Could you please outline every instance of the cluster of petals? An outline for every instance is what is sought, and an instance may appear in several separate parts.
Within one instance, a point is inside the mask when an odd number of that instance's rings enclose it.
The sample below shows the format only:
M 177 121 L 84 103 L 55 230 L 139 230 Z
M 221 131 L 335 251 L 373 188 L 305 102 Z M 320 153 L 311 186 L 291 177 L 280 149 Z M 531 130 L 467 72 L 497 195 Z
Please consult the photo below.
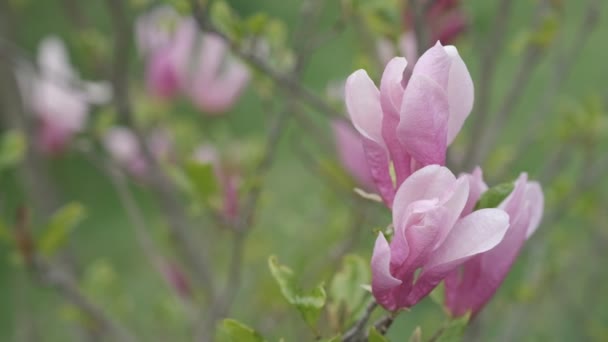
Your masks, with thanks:
M 193 104 L 202 111 L 211 114 L 224 112 L 234 105 L 251 77 L 246 66 L 231 56 L 227 43 L 220 37 L 214 34 L 204 33 L 199 30 L 194 18 L 181 16 L 171 8 L 162 6 L 151 10 L 138 17 L 135 28 L 136 41 L 140 54 L 146 59 L 146 81 L 149 92 L 155 96 L 162 98 L 171 98 L 180 93 L 188 97 Z
M 473 84 L 468 70 L 454 46 L 443 46 L 438 43 L 418 59 L 410 75 L 406 72 L 407 62 L 405 58 L 395 57 L 386 66 L 378 89 L 364 70 L 358 70 L 347 79 L 345 87 L 345 103 L 353 125 L 360 134 L 367 163 L 376 188 L 390 209 L 397 189 L 413 172 L 427 165 L 437 164 L 444 165 L 447 147 L 455 138 L 472 108 L 474 93 Z
M 24 62 L 20 64 L 17 70 L 17 76 L 22 97 L 27 109 L 34 114 L 37 120 L 37 128 L 36 133 L 38 145 L 42 152 L 53 155 L 64 151 L 74 135 L 85 129 L 91 105 L 106 104 L 111 98 L 111 88 L 107 82 L 89 82 L 81 80 L 78 74 L 70 63 L 65 45 L 59 37 L 53 36 L 48 36 L 41 41 L 38 51 L 36 68 Z

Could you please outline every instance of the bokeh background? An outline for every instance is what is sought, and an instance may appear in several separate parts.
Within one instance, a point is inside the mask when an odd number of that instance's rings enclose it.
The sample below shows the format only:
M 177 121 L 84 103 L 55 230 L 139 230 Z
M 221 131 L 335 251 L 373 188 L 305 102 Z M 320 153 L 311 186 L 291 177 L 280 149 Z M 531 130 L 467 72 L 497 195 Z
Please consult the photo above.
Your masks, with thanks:
M 494 62 L 494 83 L 487 96 L 488 112 L 473 112 L 450 153 L 453 158 L 461 160 L 467 145 L 484 134 L 472 129 L 473 116 L 499 113 L 514 85 L 522 88 L 498 133 L 498 143 L 482 162 L 488 181 L 494 184 L 513 179 L 523 170 L 543 183 L 547 199 L 545 221 L 524 248 L 505 284 L 468 333 L 468 339 L 483 341 L 599 341 L 608 340 L 608 282 L 605 263 L 608 252 L 607 202 L 608 192 L 604 169 L 594 166 L 606 158 L 607 114 L 608 6 L 599 0 L 593 17 L 588 12 L 589 1 L 553 0 L 543 14 L 541 29 L 533 27 L 540 1 L 514 0 L 508 20 L 504 46 Z M 368 259 L 374 244 L 372 229 L 385 226 L 391 217 L 384 208 L 352 195 L 347 174 L 338 169 L 331 132 L 325 116 L 313 112 L 293 119 L 280 143 L 278 154 L 265 183 L 255 226 L 246 245 L 242 283 L 231 316 L 257 329 L 271 340 L 313 340 L 305 325 L 280 295 L 267 267 L 267 256 L 274 254 L 296 271 L 304 288 L 330 279 L 340 262 L 335 258 L 346 247 Z M 143 340 L 187 340 L 190 322 L 185 308 L 180 306 L 138 249 L 132 228 L 106 176 L 76 150 L 47 161 L 48 174 L 55 185 L 61 203 L 78 202 L 86 206 L 87 217 L 69 237 L 69 249 L 83 289 L 112 313 L 140 333 Z M 178 137 L 177 144 L 184 151 L 196 141 L 208 141 L 245 159 L 258 155 L 280 94 L 266 94 L 260 74 L 229 113 L 217 117 L 203 116 L 185 101 L 162 105 L 143 95 L 143 65 L 136 53 L 132 53 L 130 81 L 137 115 L 142 119 L 162 122 Z M 109 79 L 107 60 L 111 55 L 112 23 L 104 3 L 69 0 L 3 0 L 2 12 L 10 7 L 10 27 L 14 41 L 27 55 L 35 56 L 38 42 L 49 33 L 64 38 L 72 61 L 85 79 Z M 53 291 L 35 284 L 16 260 L 15 249 L 5 240 L 0 250 L 0 340 L 63 341 L 77 339 L 72 326 L 83 319 Z M 366 47 L 357 29 L 349 22 L 314 53 L 303 74 L 303 83 L 324 96 L 328 83 L 342 80 L 354 70 L 369 64 Z M 497 20 L 499 1 L 468 0 L 461 3 L 470 23 L 467 30 L 455 42 L 475 81 L 481 79 L 481 62 Z M 284 23 L 287 47 L 293 43 L 290 35 L 299 23 L 301 0 L 232 1 L 227 1 L 242 18 L 262 11 Z M 430 335 L 444 318 L 440 307 L 429 298 L 409 312 L 401 315 L 388 335 L 395 341 L 405 341 L 417 325 Z M 196 217 L 199 237 L 208 241 L 214 265 L 226 265 L 230 235 L 201 214 Z M 162 218 L 145 184 L 134 181 L 130 186 L 146 215 L 151 232 L 167 252 L 171 250 Z M 13 171 L 7 169 L 0 174 L 1 215 L 3 223 L 12 222 L 15 209 L 23 203 L 25 197 Z M 521 84 L 515 80 L 526 60 L 527 38 L 545 29 L 546 42 Z M 317 32 L 329 35 L 342 15 L 340 1 L 325 1 Z M 393 25 L 395 37 L 403 30 L 399 8 L 385 15 L 382 26 Z M 153 2 L 143 0 L 128 2 L 133 18 Z M 92 114 L 93 118 L 105 115 L 103 107 Z M 584 25 L 597 19 L 590 30 Z M 338 101 L 335 108 L 344 111 Z M 377 78 L 378 70 L 369 72 Z

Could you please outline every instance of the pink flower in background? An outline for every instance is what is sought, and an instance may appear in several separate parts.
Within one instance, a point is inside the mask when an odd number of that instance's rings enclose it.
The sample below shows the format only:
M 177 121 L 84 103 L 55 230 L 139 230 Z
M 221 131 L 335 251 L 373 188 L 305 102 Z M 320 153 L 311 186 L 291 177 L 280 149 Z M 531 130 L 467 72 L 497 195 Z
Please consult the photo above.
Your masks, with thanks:
M 240 178 L 235 174 L 227 169 L 222 163 L 216 149 L 210 145 L 200 145 L 194 153 L 194 160 L 203 164 L 211 164 L 214 169 L 215 176 L 219 182 L 221 187 L 223 200 L 222 209 L 224 217 L 229 220 L 234 220 L 238 217 L 239 211 L 239 204 L 238 189 Z
M 429 165 L 415 172 L 401 184 L 395 198 L 393 208 L 393 223 L 394 235 L 390 244 L 381 232 L 377 238 L 371 262 L 372 272 L 372 291 L 376 301 L 386 309 L 392 311 L 413 306 L 432 291 L 441 280 L 457 267 L 475 256 L 492 249 L 500 243 L 509 225 L 509 216 L 503 209 L 482 209 L 461 217 L 469 195 L 469 180 L 465 177 L 456 178 L 447 168 L 436 165 Z M 415 274 L 421 268 L 420 275 Z
M 151 94 L 166 99 L 174 97 L 179 93 L 186 95 L 196 107 L 205 112 L 214 114 L 224 112 L 233 106 L 247 84 L 250 77 L 247 67 L 231 56 L 226 42 L 216 35 L 200 32 L 193 18 L 184 18 L 179 16 L 171 8 L 161 7 L 139 17 L 136 26 L 136 38 L 140 52 L 147 60 L 146 73 L 146 83 Z
M 358 184 L 366 191 L 373 191 L 375 187 L 366 158 L 361 135 L 353 128 L 351 124 L 341 120 L 333 120 L 332 127 L 339 159 L 346 171 L 350 173 Z
M 39 146 L 44 153 L 55 154 L 62 152 L 67 146 L 73 136 L 85 128 L 88 115 L 91 105 L 107 103 L 111 98 L 111 88 L 107 82 L 90 82 L 82 81 L 70 64 L 64 43 L 57 37 L 49 36 L 41 41 L 38 54 L 38 70 L 34 71 L 31 67 L 24 63 L 18 68 L 17 73 L 20 88 L 26 107 L 34 113 L 38 120 L 37 134 Z
M 179 296 L 184 299 L 191 299 L 193 292 L 191 287 L 190 282 L 181 268 L 175 263 L 165 262 L 160 269 L 163 277 L 167 283 L 175 292 Z
M 118 164 L 127 169 L 130 174 L 136 177 L 143 178 L 147 175 L 149 165 L 147 165 L 143 150 L 134 132 L 125 127 L 113 127 L 107 131 L 103 139 L 103 145 L 110 155 Z M 147 144 L 154 157 L 160 160 L 169 160 L 171 156 L 172 143 L 170 138 L 165 131 L 158 130 L 151 133 L 147 138 Z
M 427 1 L 434 1 L 427 11 L 423 22 L 429 41 L 423 43 L 424 49 L 438 41 L 445 45 L 451 44 L 466 30 L 468 25 L 466 15 L 461 7 L 460 0 L 408 0 L 408 4 L 410 1 L 419 1 L 418 7 L 427 8 Z M 414 27 L 414 17 L 411 10 L 412 6 L 407 4 L 404 14 L 404 19 L 405 33 L 402 39 L 402 44 L 407 46 L 407 51 L 412 54 L 406 54 L 406 56 L 413 56 L 417 55 L 417 47 L 418 43 L 415 38 Z M 415 59 L 413 60 L 407 59 L 414 63 Z
M 354 126 L 362 136 L 363 144 L 371 175 L 379 192 L 387 206 L 391 207 L 396 190 L 403 181 L 415 171 L 426 165 L 436 164 L 444 165 L 447 146 L 454 140 L 472 109 L 474 94 L 472 81 L 466 66 L 453 46 L 443 46 L 439 42 L 422 56 L 416 64 L 409 79 L 404 79 L 403 74 L 408 62 L 404 58 L 398 57 L 392 59 L 387 65 L 382 76 L 379 90 L 364 70 L 355 71 L 347 80 L 345 88 L 345 103 Z M 394 168 L 395 180 L 391 175 L 391 168 Z
M 457 316 L 464 315 L 470 311 L 474 316 L 487 304 L 504 280 L 526 240 L 533 234 L 540 224 L 544 205 L 544 197 L 540 185 L 536 182 L 527 182 L 527 176 L 524 172 L 517 180 L 513 191 L 498 207 L 509 214 L 509 227 L 502 241 L 495 247 L 470 259 L 462 265 L 462 269 L 455 269 L 445 280 L 446 307 L 452 315 Z M 478 192 L 471 191 L 468 203 L 476 203 L 482 193 L 487 187 L 482 179 L 481 170 L 476 169 L 473 174 L 469 175 L 471 186 L 482 190 Z M 467 206 L 463 214 L 472 209 Z

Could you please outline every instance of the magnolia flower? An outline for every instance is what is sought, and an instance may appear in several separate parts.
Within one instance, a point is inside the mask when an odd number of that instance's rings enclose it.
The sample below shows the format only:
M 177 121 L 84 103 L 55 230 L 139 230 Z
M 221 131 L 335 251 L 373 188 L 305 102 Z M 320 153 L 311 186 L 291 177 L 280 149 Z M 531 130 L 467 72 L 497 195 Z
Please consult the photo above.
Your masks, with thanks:
M 394 235 L 389 245 L 384 235 L 380 233 L 376 241 L 371 262 L 372 272 L 372 292 L 377 302 L 388 310 L 392 311 L 413 306 L 424 297 L 446 276 L 457 267 L 475 256 L 492 249 L 500 243 L 509 225 L 509 217 L 504 210 L 494 208 L 477 210 L 463 217 L 461 215 L 469 196 L 469 183 L 466 177 L 456 178 L 447 168 L 436 165 L 429 165 L 415 172 L 401 184 L 395 197 L 393 208 L 393 223 Z M 415 276 L 418 269 L 421 274 Z
M 70 64 L 65 46 L 61 39 L 55 36 L 50 36 L 43 39 L 40 44 L 38 54 L 38 70 L 36 71 L 23 62 L 17 70 L 17 76 L 20 88 L 26 107 L 34 113 L 38 120 L 37 135 L 41 150 L 46 153 L 53 154 L 63 151 L 73 136 L 85 128 L 90 105 L 107 103 L 111 98 L 111 88 L 107 82 L 90 82 L 82 81 Z
M 426 8 L 428 1 L 434 1 L 426 12 L 423 23 L 428 34 L 429 42 L 422 42 L 425 48 L 438 41 L 444 44 L 451 44 L 465 31 L 468 25 L 466 15 L 462 10 L 460 4 L 460 0 L 411 0 L 420 2 L 419 6 Z M 420 42 L 416 42 L 414 30 L 414 16 L 411 6 L 406 6 L 403 18 L 404 20 L 405 32 L 401 42 L 408 44 L 407 51 L 417 56 L 417 47 Z
M 472 109 L 474 93 L 472 80 L 466 67 L 454 46 L 443 46 L 438 43 L 422 56 L 416 64 L 409 79 L 404 79 L 403 75 L 407 64 L 405 58 L 399 57 L 393 58 L 388 64 L 383 73 L 379 90 L 364 70 L 355 71 L 347 80 L 345 88 L 345 103 L 354 126 L 362 136 L 365 153 L 372 177 L 386 205 L 391 207 L 396 190 L 403 181 L 415 171 L 426 165 L 436 164 L 444 165 L 447 146 L 454 140 Z M 394 169 L 395 179 L 391 176 Z
M 445 280 L 446 307 L 452 315 L 459 316 L 470 312 L 475 316 L 491 298 L 504 280 L 524 243 L 534 232 L 539 226 L 543 211 L 544 199 L 540 185 L 536 182 L 527 182 L 527 176 L 524 172 L 516 181 L 513 191 L 498 207 L 509 214 L 509 227 L 502 241 L 493 248 L 470 259 L 463 264 L 461 268 L 453 271 Z M 482 191 L 470 191 L 468 203 L 475 203 L 487 188 L 482 179 L 481 170 L 477 168 L 470 177 L 471 189 L 475 188 Z M 471 212 L 468 204 L 463 213 Z
M 165 7 L 161 7 L 139 17 L 136 26 L 136 37 L 141 54 L 147 59 L 146 76 L 147 87 L 153 95 L 163 98 L 171 98 L 181 92 L 189 97 L 195 106 L 208 113 L 220 113 L 226 111 L 234 104 L 248 82 L 250 77 L 247 67 L 232 57 L 229 53 L 227 43 L 217 35 L 200 32 L 194 19 L 190 17 L 186 18 L 181 18 L 172 10 Z
M 145 177 L 148 171 L 148 166 L 144 153 L 135 133 L 128 128 L 124 127 L 113 127 L 108 130 L 103 138 L 102 142 L 105 148 L 113 159 L 120 165 L 129 171 L 130 174 L 137 177 Z M 153 131 L 147 139 L 146 143 L 153 156 L 159 160 L 166 160 L 170 158 L 172 146 L 171 140 L 164 130 Z
M 336 120 L 332 123 L 332 127 L 339 159 L 346 171 L 351 174 L 357 183 L 365 190 L 370 191 L 374 189 L 374 182 L 370 172 L 363 148 L 363 144 L 360 134 L 348 123 L 342 120 Z
M 238 186 L 240 180 L 238 176 L 228 171 L 225 166 L 221 163 L 217 150 L 212 146 L 208 145 L 200 145 L 194 153 L 193 159 L 202 164 L 210 164 L 213 166 L 215 177 L 219 181 L 222 192 L 223 203 L 222 204 L 223 217 L 230 220 L 235 220 L 238 216 L 239 207 L 238 196 Z

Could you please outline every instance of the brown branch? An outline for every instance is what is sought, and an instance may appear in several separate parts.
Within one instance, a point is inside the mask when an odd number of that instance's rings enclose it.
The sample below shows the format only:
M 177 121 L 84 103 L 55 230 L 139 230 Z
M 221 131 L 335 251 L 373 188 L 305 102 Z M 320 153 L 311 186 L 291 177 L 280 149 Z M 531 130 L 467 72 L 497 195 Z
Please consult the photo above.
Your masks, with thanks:
M 117 321 L 113 319 L 103 310 L 88 299 L 80 290 L 68 273 L 61 269 L 58 265 L 52 264 L 38 258 L 34 258 L 31 267 L 34 277 L 42 284 L 55 289 L 69 302 L 80 310 L 98 325 L 99 330 L 113 336 L 116 341 L 133 342 L 137 340 L 133 334 Z
M 379 306 L 373 298 L 366 307 L 364 311 L 361 316 L 355 323 L 342 337 L 342 342 L 356 342 L 364 340 L 365 330 L 365 326 L 369 320 L 374 310 Z
M 497 70 L 496 64 L 501 53 L 505 45 L 505 34 L 510 19 L 512 4 L 515 2 L 511 0 L 501 0 L 497 8 L 493 30 L 487 41 L 487 46 L 481 58 L 479 77 L 476 88 L 476 96 L 477 102 L 472 115 L 471 132 L 470 136 L 476 136 L 484 131 L 486 123 L 490 116 L 489 110 L 494 82 L 495 71 Z M 471 139 L 468 144 L 462 169 L 468 170 L 475 165 L 474 157 L 478 148 L 477 140 Z
M 210 298 L 214 297 L 215 289 L 212 275 L 208 261 L 202 252 L 205 248 L 201 246 L 193 237 L 193 230 L 178 196 L 177 191 L 150 150 L 143 133 L 139 130 L 133 117 L 129 99 L 128 84 L 128 73 L 129 53 L 131 46 L 131 29 L 122 0 L 105 0 L 114 23 L 114 60 L 112 78 L 115 105 L 118 113 L 133 129 L 140 145 L 145 159 L 150 168 L 150 175 L 158 201 L 169 223 L 169 227 L 174 241 L 178 244 L 184 260 L 190 267 Z

